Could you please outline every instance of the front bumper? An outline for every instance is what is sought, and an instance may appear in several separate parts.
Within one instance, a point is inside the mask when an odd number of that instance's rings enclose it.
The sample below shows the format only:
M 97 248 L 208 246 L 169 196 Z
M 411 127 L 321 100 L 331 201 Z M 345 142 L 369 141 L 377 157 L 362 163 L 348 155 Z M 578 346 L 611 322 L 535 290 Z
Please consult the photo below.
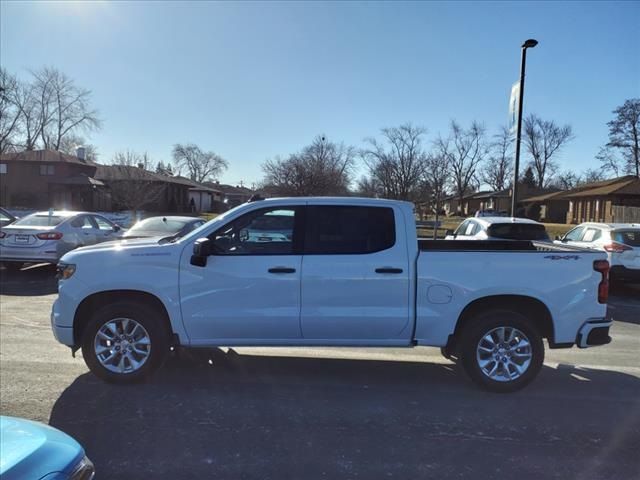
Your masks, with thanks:
M 612 319 L 599 319 L 595 320 L 591 320 L 584 323 L 579 330 L 576 339 L 576 345 L 580 348 L 585 348 L 602 345 L 605 345 L 611 342 L 611 338 L 609 335 L 609 330 L 613 323 Z
M 73 326 L 62 326 L 63 315 L 60 306 L 60 300 L 57 298 L 52 307 L 51 316 L 51 326 L 55 338 L 58 342 L 71 347 L 75 346 Z

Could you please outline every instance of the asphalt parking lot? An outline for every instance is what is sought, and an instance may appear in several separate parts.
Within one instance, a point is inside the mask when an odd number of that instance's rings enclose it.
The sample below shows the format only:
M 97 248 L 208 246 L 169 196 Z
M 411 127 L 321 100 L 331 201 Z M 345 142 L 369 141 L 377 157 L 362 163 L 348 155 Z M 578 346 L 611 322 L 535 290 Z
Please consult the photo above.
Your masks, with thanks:
M 640 288 L 628 288 L 612 296 L 610 308 L 615 320 L 612 344 L 594 349 L 549 350 L 543 371 L 531 386 L 517 394 L 499 395 L 479 391 L 436 349 L 249 349 L 200 351 L 173 357 L 165 368 L 147 384 L 129 387 L 106 385 L 89 374 L 81 358 L 72 358 L 68 349 L 54 342 L 49 325 L 49 311 L 57 289 L 51 268 L 34 267 L 16 273 L 0 272 L 0 412 L 46 422 L 76 437 L 84 446 L 97 467 L 98 478 L 237 478 L 256 479 L 333 478 L 614 479 L 640 479 Z

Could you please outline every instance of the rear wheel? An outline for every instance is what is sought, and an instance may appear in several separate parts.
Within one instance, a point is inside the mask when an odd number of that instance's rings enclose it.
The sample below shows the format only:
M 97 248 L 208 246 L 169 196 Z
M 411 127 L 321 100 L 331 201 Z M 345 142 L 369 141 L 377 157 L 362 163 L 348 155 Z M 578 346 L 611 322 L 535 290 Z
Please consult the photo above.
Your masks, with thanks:
M 147 305 L 133 302 L 118 302 L 101 307 L 93 314 L 84 330 L 82 341 L 82 351 L 86 364 L 93 373 L 107 382 L 125 384 L 141 382 L 157 370 L 165 361 L 169 352 L 169 337 L 162 313 Z
M 480 314 L 470 320 L 462 333 L 460 349 L 463 367 L 472 380 L 486 390 L 503 393 L 516 391 L 526 386 L 536 377 L 542 366 L 544 359 L 544 348 L 542 336 L 526 316 L 516 311 L 506 310 L 491 310 Z

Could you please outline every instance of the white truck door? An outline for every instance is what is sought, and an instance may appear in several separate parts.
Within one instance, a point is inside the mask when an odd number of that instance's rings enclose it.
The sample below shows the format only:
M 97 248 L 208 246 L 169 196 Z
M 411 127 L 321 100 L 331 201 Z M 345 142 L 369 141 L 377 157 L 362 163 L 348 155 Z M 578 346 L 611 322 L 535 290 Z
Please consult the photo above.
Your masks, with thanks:
M 306 230 L 302 274 L 302 303 L 301 316 L 302 334 L 305 340 L 352 341 L 356 343 L 360 341 L 401 339 L 409 336 L 409 268 L 404 219 L 400 211 L 390 207 L 350 206 L 326 205 L 308 205 L 306 212 Z
M 193 344 L 259 344 L 280 340 L 300 338 L 300 277 L 302 257 L 298 245 L 298 223 L 300 207 L 285 207 L 280 206 L 251 211 L 225 225 L 209 236 L 217 251 L 207 258 L 207 264 L 203 267 L 190 264 L 191 248 L 184 249 L 181 260 L 180 287 L 181 305 L 184 324 Z

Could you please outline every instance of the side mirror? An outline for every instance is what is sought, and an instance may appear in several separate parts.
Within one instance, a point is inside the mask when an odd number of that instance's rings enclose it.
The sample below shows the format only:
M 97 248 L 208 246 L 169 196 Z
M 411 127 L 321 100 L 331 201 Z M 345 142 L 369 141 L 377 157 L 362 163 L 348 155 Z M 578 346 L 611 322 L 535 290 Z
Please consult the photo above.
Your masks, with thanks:
M 120 225 L 116 224 L 113 226 L 113 230 L 114 232 L 118 232 L 123 228 Z
M 447 229 L 445 232 L 445 236 L 454 236 L 454 231 L 450 229 Z
M 558 235 L 556 235 L 555 240 L 564 242 L 565 240 L 564 236 Z
M 204 267 L 207 263 L 207 257 L 211 255 L 211 243 L 210 239 L 206 238 L 198 238 L 194 244 L 193 249 L 193 254 L 190 263 L 195 266 Z

